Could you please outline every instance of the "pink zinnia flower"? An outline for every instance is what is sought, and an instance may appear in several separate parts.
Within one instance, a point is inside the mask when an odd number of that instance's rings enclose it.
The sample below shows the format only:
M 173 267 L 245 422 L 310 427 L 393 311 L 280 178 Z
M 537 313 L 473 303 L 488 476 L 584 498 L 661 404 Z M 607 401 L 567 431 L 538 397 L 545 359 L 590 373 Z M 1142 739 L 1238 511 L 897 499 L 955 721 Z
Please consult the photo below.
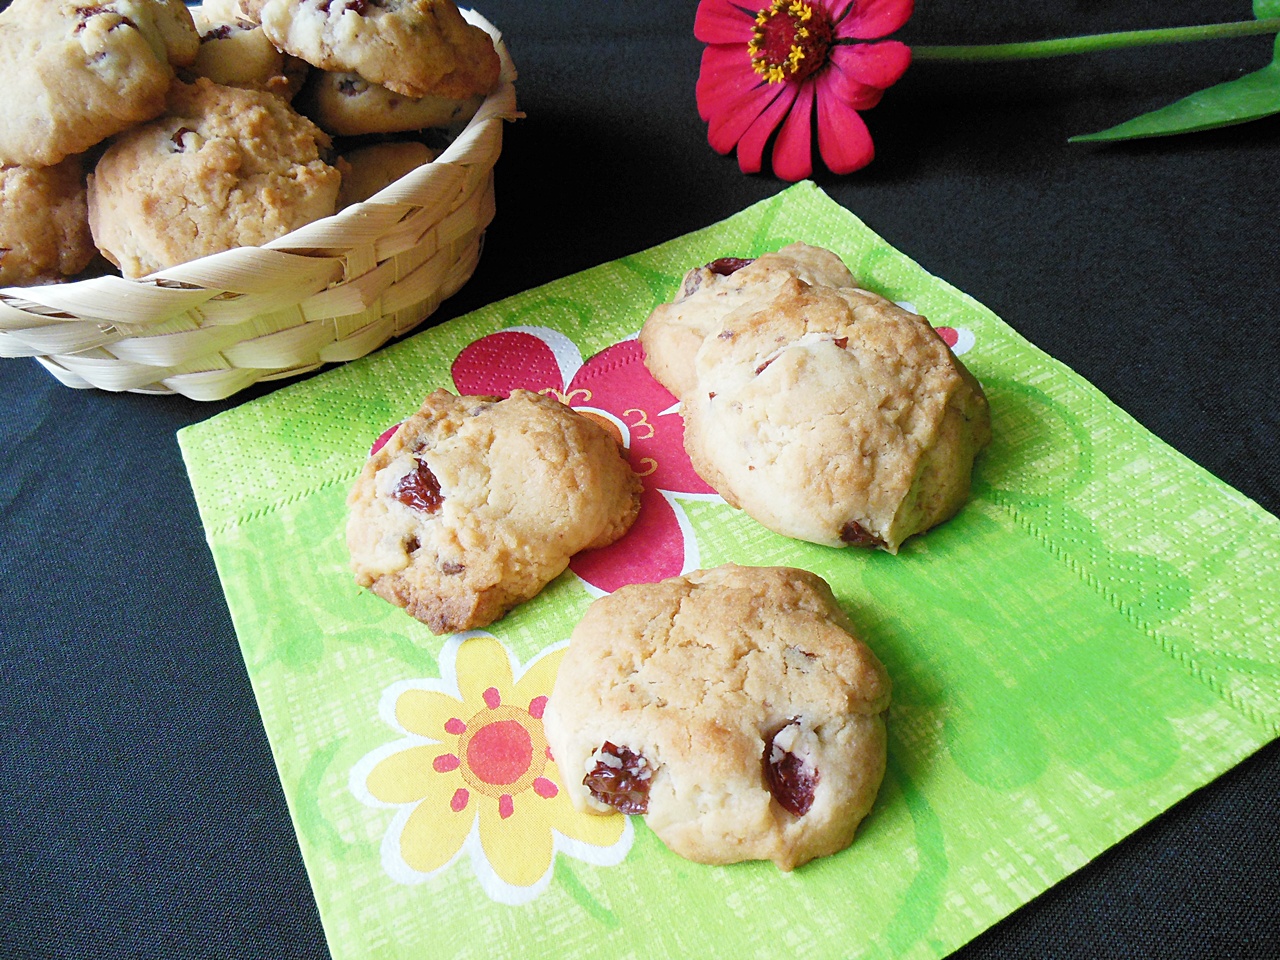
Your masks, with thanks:
M 743 173 L 759 173 L 766 142 L 778 130 L 771 165 L 776 176 L 794 182 L 812 174 L 812 126 L 816 102 L 818 143 L 822 159 L 831 172 L 845 174 L 867 165 L 875 155 L 871 137 L 858 111 L 874 107 L 886 89 L 900 78 L 910 64 L 911 50 L 900 41 L 864 42 L 881 38 L 902 27 L 913 13 L 914 0 L 760 0 L 743 6 L 740 0 L 701 0 L 693 29 L 698 40 L 706 43 L 696 93 L 700 116 L 709 123 L 708 142 L 723 155 L 735 149 Z

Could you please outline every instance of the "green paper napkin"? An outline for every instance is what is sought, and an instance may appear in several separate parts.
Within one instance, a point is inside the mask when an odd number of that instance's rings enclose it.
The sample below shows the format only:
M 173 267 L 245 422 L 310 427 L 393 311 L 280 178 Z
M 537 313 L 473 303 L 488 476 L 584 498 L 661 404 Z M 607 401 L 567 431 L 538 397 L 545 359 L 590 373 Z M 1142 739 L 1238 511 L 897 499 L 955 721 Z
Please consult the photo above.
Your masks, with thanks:
M 1280 733 L 1279 521 L 1149 434 L 1081 378 L 1034 347 L 977 302 L 921 269 L 807 182 L 706 229 L 511 298 L 181 431 L 178 436 L 335 958 L 600 956 L 940 957 L 962 944 Z M 675 536 L 691 562 L 798 565 L 824 576 L 893 677 L 888 771 L 875 808 L 849 850 L 785 875 L 766 862 L 707 868 L 671 855 L 638 818 L 574 816 L 543 746 L 538 718 L 565 640 L 594 594 L 583 579 L 568 571 L 539 596 L 477 635 L 443 639 L 353 583 L 344 546 L 345 496 L 374 439 L 438 387 L 454 388 L 455 360 L 479 339 L 519 327 L 537 364 L 499 374 L 547 379 L 569 401 L 598 353 L 634 335 L 653 306 L 673 295 L 686 268 L 724 256 L 749 256 L 801 239 L 836 250 L 866 286 L 913 305 L 947 334 L 989 392 L 995 441 L 979 462 L 972 500 L 957 518 L 889 554 L 812 546 L 777 537 L 714 498 L 667 492 Z M 648 422 L 670 430 L 675 417 L 635 407 L 624 422 L 634 441 Z

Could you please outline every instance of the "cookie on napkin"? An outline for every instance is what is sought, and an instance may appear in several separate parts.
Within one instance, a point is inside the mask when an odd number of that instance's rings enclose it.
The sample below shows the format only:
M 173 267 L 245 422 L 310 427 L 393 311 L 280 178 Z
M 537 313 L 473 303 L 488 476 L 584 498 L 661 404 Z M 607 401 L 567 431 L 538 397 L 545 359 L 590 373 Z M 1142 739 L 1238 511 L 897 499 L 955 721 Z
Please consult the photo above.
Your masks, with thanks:
M 713 865 L 768 858 L 784 871 L 847 847 L 878 793 L 886 761 L 885 713 L 890 699 L 890 681 L 879 659 L 856 635 L 825 581 L 808 571 L 782 567 L 745 567 L 731 564 L 655 583 L 628 585 L 592 603 L 572 635 L 544 714 L 544 729 L 573 804 L 583 811 L 637 813 L 670 849 L 688 859 Z
M 713 271 L 674 304 L 657 308 L 641 335 L 650 371 L 681 400 L 686 448 L 696 472 L 730 503 L 779 534 L 825 545 L 876 547 L 895 554 L 904 540 L 953 516 L 967 500 L 975 456 L 990 442 L 990 413 L 980 385 L 925 319 L 844 279 L 828 263 L 806 275 L 795 263 L 762 256 L 723 277 Z M 795 244 L 781 252 L 814 259 L 813 249 Z
M 348 498 L 347 542 L 357 581 L 441 634 L 485 626 L 535 594 L 566 569 L 573 553 L 613 543 L 629 529 L 638 512 L 641 486 L 615 439 L 598 424 L 553 399 L 519 389 L 506 398 L 458 396 L 437 389 L 367 461 Z

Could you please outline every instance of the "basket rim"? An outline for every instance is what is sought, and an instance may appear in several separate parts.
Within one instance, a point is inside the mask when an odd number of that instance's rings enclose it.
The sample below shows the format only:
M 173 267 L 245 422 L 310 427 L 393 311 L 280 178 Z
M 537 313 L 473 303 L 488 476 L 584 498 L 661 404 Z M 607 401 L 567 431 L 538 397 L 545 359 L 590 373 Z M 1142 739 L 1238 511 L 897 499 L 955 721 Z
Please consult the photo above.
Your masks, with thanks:
M 258 246 L 235 247 L 132 279 L 116 271 L 72 281 L 0 288 L 0 359 L 33 358 L 67 388 L 163 395 L 179 394 L 196 401 L 223 400 L 259 381 L 280 380 L 365 356 L 420 324 L 469 280 L 478 262 L 485 232 L 494 215 L 494 167 L 501 154 L 503 122 L 520 119 L 515 93 L 516 70 L 497 27 L 471 9 L 459 9 L 465 19 L 489 33 L 500 59 L 499 81 L 470 120 L 439 156 L 409 171 L 371 197 Z

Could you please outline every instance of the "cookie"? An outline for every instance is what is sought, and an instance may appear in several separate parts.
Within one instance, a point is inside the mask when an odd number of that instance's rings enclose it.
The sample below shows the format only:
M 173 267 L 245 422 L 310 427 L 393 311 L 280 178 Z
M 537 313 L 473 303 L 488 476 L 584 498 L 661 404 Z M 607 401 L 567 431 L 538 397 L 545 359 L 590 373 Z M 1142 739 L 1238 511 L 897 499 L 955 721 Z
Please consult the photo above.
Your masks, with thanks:
M 240 21 L 256 25 L 260 22 L 260 11 L 264 0 L 204 0 L 201 4 L 193 9 L 193 15 L 197 20 L 197 26 L 200 27 L 199 16 L 203 15 L 211 23 L 228 23 Z
M 895 554 L 904 540 L 953 516 L 967 500 L 975 456 L 990 442 L 990 414 L 982 388 L 925 319 L 873 293 L 853 286 L 811 282 L 784 270 L 753 278 L 722 298 L 730 308 L 709 324 L 680 380 L 663 383 L 681 399 L 686 449 L 697 473 L 730 503 L 781 535 L 826 545 L 876 547 Z M 671 355 L 670 340 L 688 346 L 688 327 L 676 338 L 669 323 L 643 339 L 658 358 Z M 660 380 L 672 369 L 656 363 L 650 368 Z
M 273 94 L 218 85 L 202 77 L 193 84 L 174 83 L 164 116 L 119 135 L 98 162 L 89 179 L 89 217 L 96 245 L 128 277 L 139 277 L 172 265 L 235 247 L 261 245 L 335 211 L 342 173 L 323 159 L 331 144 L 328 136 Z
M 728 565 L 651 584 L 629 585 L 592 603 L 572 635 L 543 717 L 546 735 L 573 804 L 582 811 L 637 813 L 670 849 L 688 859 L 713 865 L 768 858 L 784 871 L 848 847 L 877 794 L 886 762 L 885 714 L 890 698 L 890 681 L 879 659 L 856 635 L 825 581 L 806 570 Z
M 191 76 L 203 76 L 219 84 L 267 91 L 290 100 L 300 91 L 311 69 L 306 62 L 279 51 L 267 38 L 260 26 L 227 11 L 221 6 L 206 4 L 192 8 L 192 15 L 200 36 L 199 51 L 189 71 Z
M 51 167 L 0 166 L 0 286 L 28 285 L 61 280 L 85 269 L 97 253 L 88 225 L 84 175 L 80 156 L 72 156 Z
M 316 70 L 311 75 L 297 102 L 298 109 L 315 121 L 320 127 L 335 136 L 353 136 L 415 131 L 436 128 L 459 130 L 475 115 L 484 100 L 483 95 L 460 99 L 431 95 L 416 98 L 408 97 L 349 72 L 336 73 Z
M 78 4 L 65 0 L 16 0 L 0 14 L 0 84 L 6 91 L 7 102 L 0 116 L 0 164 L 50 167 L 71 154 L 81 153 L 112 135 L 163 112 L 175 65 L 188 65 L 195 59 L 199 41 L 190 13 L 180 0 L 109 0 L 93 4 Z
M 506 399 L 454 395 L 437 389 L 368 460 L 348 497 L 347 541 L 357 583 L 405 610 L 439 635 L 487 625 L 532 596 L 565 570 L 573 553 L 610 544 L 623 535 L 637 516 L 641 487 L 615 439 L 603 427 L 555 400 L 519 389 Z
M 675 300 L 656 308 L 644 324 L 640 337 L 648 368 L 660 382 L 678 397 L 692 390 L 694 382 L 693 360 L 698 349 L 709 334 L 717 330 L 721 320 L 736 308 L 767 295 L 785 281 L 792 279 L 832 286 L 854 286 L 854 278 L 839 257 L 825 249 L 802 243 L 793 243 L 775 252 L 767 253 L 756 259 L 723 258 L 687 271 Z
M 498 81 L 500 62 L 492 40 L 484 30 L 467 22 L 451 0 L 265 0 L 257 14 L 267 37 L 278 47 L 325 71 L 356 73 L 370 81 L 409 97 L 435 96 L 462 99 L 489 93 Z
M 437 154 L 431 148 L 417 141 L 399 141 L 373 144 L 347 151 L 343 156 L 347 163 L 337 208 L 342 209 L 353 203 L 365 201 L 407 173 L 434 159 Z

